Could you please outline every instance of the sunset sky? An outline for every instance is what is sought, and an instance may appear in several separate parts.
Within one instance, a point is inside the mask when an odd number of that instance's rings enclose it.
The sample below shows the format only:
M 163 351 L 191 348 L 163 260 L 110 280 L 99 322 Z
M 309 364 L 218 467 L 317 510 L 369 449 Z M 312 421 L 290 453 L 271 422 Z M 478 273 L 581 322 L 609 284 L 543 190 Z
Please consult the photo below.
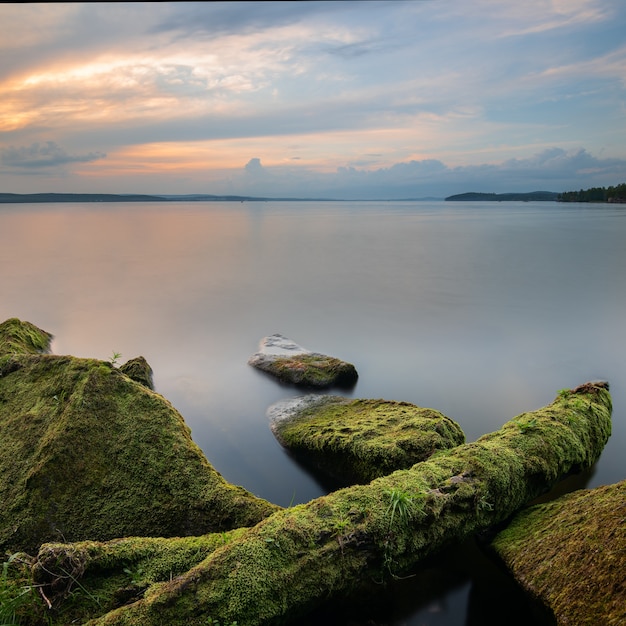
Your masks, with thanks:
M 0 192 L 191 193 L 374 199 L 443 196 L 466 191 L 558 191 L 626 183 L 626 2 L 622 0 L 416 0 L 375 2 L 271 2 L 0 4 Z

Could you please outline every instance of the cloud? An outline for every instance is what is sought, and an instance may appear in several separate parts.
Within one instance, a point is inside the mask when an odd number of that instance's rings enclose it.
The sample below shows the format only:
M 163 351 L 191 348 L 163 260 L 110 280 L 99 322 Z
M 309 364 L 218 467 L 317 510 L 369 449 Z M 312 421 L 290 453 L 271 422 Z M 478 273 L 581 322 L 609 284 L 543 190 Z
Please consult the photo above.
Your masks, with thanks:
M 3 165 L 13 168 L 21 168 L 32 169 L 54 167 L 64 165 L 71 163 L 80 163 L 89 162 L 105 158 L 106 154 L 99 152 L 92 152 L 82 155 L 73 155 L 69 154 L 61 147 L 54 142 L 49 141 L 44 143 L 34 143 L 27 147 L 17 147 L 11 146 L 0 150 L 0 160 Z
M 591 23 L 604 21 L 611 15 L 612 9 L 600 0 L 552 0 L 549 10 L 545 11 L 545 3 L 541 0 L 534 0 L 535 7 L 532 7 L 533 2 L 526 2 L 505 8 L 511 30 L 503 31 L 499 36 L 517 36 L 570 28 L 583 24 L 587 26 Z
M 245 169 L 246 173 L 255 176 L 261 175 L 263 172 L 263 167 L 259 158 L 253 158 L 246 164 Z
M 181 38 L 204 32 L 208 38 L 233 34 L 242 34 L 256 33 L 297 23 L 316 15 L 342 10 L 346 7 L 350 8 L 350 4 L 321 2 L 264 2 L 187 3 L 179 5 L 170 5 L 172 11 L 167 15 L 163 16 L 151 30 L 156 33 L 176 31 Z
M 141 191 L 156 181 L 164 194 L 184 177 L 199 192 L 212 193 L 212 184 L 233 185 L 235 193 L 283 195 L 298 195 L 306 186 L 308 195 L 377 196 L 445 195 L 454 184 L 464 187 L 571 186 L 573 166 L 578 177 L 622 176 L 622 161 L 607 162 L 590 153 L 625 157 L 624 97 L 626 57 L 622 28 L 626 5 L 597 0 L 530 0 L 522 5 L 494 0 L 401 2 L 263 2 L 71 4 L 33 6 L 16 4 L 0 5 L 0 146 L 14 146 L 0 151 L 5 185 L 14 184 L 9 175 L 31 172 L 69 175 L 57 184 L 86 188 L 98 181 Z M 98 168 L 54 167 L 104 158 L 93 146 L 109 155 Z M 584 151 L 540 152 L 551 146 L 588 148 Z
M 530 177 L 535 180 L 558 180 L 571 179 L 590 180 L 594 177 L 621 177 L 626 178 L 626 160 L 617 158 L 599 159 L 583 149 L 568 151 L 558 148 L 551 148 L 526 159 L 511 159 L 504 161 L 496 170 L 511 178 L 519 177 L 523 179 Z
M 297 166 L 262 166 L 259 158 L 250 159 L 243 169 L 229 180 L 230 188 L 224 192 L 266 196 L 327 197 L 341 199 L 396 199 L 432 196 L 440 197 L 468 191 L 495 192 L 526 192 L 542 190 L 559 192 L 585 187 L 618 184 L 626 179 L 626 159 L 611 158 L 601 159 L 582 149 L 569 151 L 554 147 L 524 158 L 510 159 L 501 162 L 457 167 L 450 167 L 441 161 L 432 159 L 416 160 L 394 164 L 390 167 L 370 169 L 343 166 L 330 173 L 324 173 Z

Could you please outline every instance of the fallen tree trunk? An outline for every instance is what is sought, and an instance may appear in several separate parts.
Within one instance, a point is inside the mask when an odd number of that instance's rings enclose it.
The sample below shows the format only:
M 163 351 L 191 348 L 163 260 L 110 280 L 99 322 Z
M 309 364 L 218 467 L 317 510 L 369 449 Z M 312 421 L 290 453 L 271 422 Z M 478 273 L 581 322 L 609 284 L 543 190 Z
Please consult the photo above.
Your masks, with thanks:
M 563 475 L 591 466 L 599 456 L 610 434 L 611 401 L 607 383 L 588 383 L 570 391 L 562 391 L 549 406 L 516 417 L 500 429 L 473 442 L 437 454 L 429 460 L 364 485 L 347 488 L 296 507 L 277 512 L 207 558 L 185 574 L 149 589 L 144 598 L 88 623 L 94 625 L 206 625 L 209 617 L 221 624 L 247 626 L 288 623 L 330 597 L 356 588 L 366 579 L 382 580 L 399 574 L 442 547 L 502 521 L 532 499 L 550 489 Z

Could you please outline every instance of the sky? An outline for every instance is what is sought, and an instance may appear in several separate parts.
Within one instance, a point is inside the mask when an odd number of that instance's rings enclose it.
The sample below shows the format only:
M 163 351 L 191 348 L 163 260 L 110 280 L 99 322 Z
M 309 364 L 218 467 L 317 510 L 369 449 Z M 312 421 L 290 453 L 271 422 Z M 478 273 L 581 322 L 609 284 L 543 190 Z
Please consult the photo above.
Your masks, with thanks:
M 626 2 L 622 0 L 408 0 L 339 2 L 55 3 L 0 4 L 0 192 L 23 193 L 55 192 L 249 195 L 271 197 L 321 197 L 343 199 L 390 199 L 440 197 L 462 192 L 561 191 L 626 183 Z

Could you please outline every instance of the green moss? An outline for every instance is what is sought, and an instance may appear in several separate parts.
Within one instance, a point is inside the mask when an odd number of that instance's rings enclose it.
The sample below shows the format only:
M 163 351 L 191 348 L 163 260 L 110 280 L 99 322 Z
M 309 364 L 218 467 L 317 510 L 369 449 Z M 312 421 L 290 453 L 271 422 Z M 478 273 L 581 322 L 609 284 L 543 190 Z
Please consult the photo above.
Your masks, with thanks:
M 579 626 L 620 626 L 626 622 L 626 480 L 614 485 L 574 492 L 549 503 L 533 506 L 517 515 L 509 526 L 496 537 L 492 545 L 522 586 L 552 610 L 558 624 L 575 624 Z
M 240 626 L 297 623 L 298 616 L 331 596 L 352 591 L 366 580 L 382 582 L 385 578 L 406 572 L 413 565 L 450 542 L 457 541 L 504 520 L 530 500 L 551 488 L 563 474 L 588 466 L 598 458 L 610 432 L 611 399 L 605 384 L 592 384 L 576 389 L 567 397 L 559 396 L 551 405 L 512 420 L 500 430 L 471 443 L 437 453 L 428 460 L 365 484 L 346 488 L 267 518 L 178 578 L 153 589 L 143 600 L 115 610 L 92 623 L 97 625 L 156 626 L 162 624 L 203 624 L 208 616 L 221 621 L 237 621 Z M 393 514 L 393 493 L 414 504 L 404 515 Z M 535 420 L 535 427 L 522 432 L 516 423 L 520 420 Z M 573 406 L 578 398 L 582 408 Z
M 181 415 L 161 396 L 129 378 L 107 362 L 90 359 L 28 353 L 11 357 L 13 366 L 0 377 L 0 502 L 0 549 L 36 551 L 41 543 L 48 541 L 106 540 L 126 536 L 188 536 L 252 525 L 279 508 L 253 496 L 242 488 L 228 484 L 213 468 L 193 441 Z
M 145 359 L 146 358 L 140 356 L 130 360 L 120 367 L 119 370 L 133 380 L 152 390 L 154 389 L 153 382 L 153 373 L 151 368 Z
M 464 434 L 457 424 L 439 412 L 432 409 L 418 407 L 409 403 L 380 400 L 350 400 L 336 396 L 329 396 L 316 402 L 286 419 L 280 419 L 272 423 L 272 429 L 280 442 L 294 453 L 321 467 L 345 484 L 356 482 L 366 482 L 400 469 L 405 469 L 430 457 L 435 452 L 464 443 Z
M 52 335 L 40 329 L 28 322 L 23 322 L 16 318 L 11 318 L 0 324 L 0 356 L 20 354 L 29 354 L 44 353 L 49 351 Z
M 32 580 L 52 607 L 46 612 L 51 624 L 81 623 L 150 594 L 152 587 L 171 580 L 194 567 L 209 555 L 242 535 L 246 529 L 195 537 L 177 538 L 127 538 L 105 542 L 80 542 L 72 544 L 46 544 L 41 547 L 32 568 Z
M 52 335 L 40 329 L 28 322 L 23 322 L 16 318 L 11 318 L 0 324 L 0 378 L 22 367 L 18 356 L 24 355 L 45 353 L 49 352 Z
M 342 386 L 354 384 L 358 377 L 355 366 L 337 358 L 315 353 L 304 353 L 292 356 L 280 357 L 275 357 L 270 360 L 259 361 L 255 366 L 277 377 L 280 381 L 304 386 L 321 388 L 333 385 Z

